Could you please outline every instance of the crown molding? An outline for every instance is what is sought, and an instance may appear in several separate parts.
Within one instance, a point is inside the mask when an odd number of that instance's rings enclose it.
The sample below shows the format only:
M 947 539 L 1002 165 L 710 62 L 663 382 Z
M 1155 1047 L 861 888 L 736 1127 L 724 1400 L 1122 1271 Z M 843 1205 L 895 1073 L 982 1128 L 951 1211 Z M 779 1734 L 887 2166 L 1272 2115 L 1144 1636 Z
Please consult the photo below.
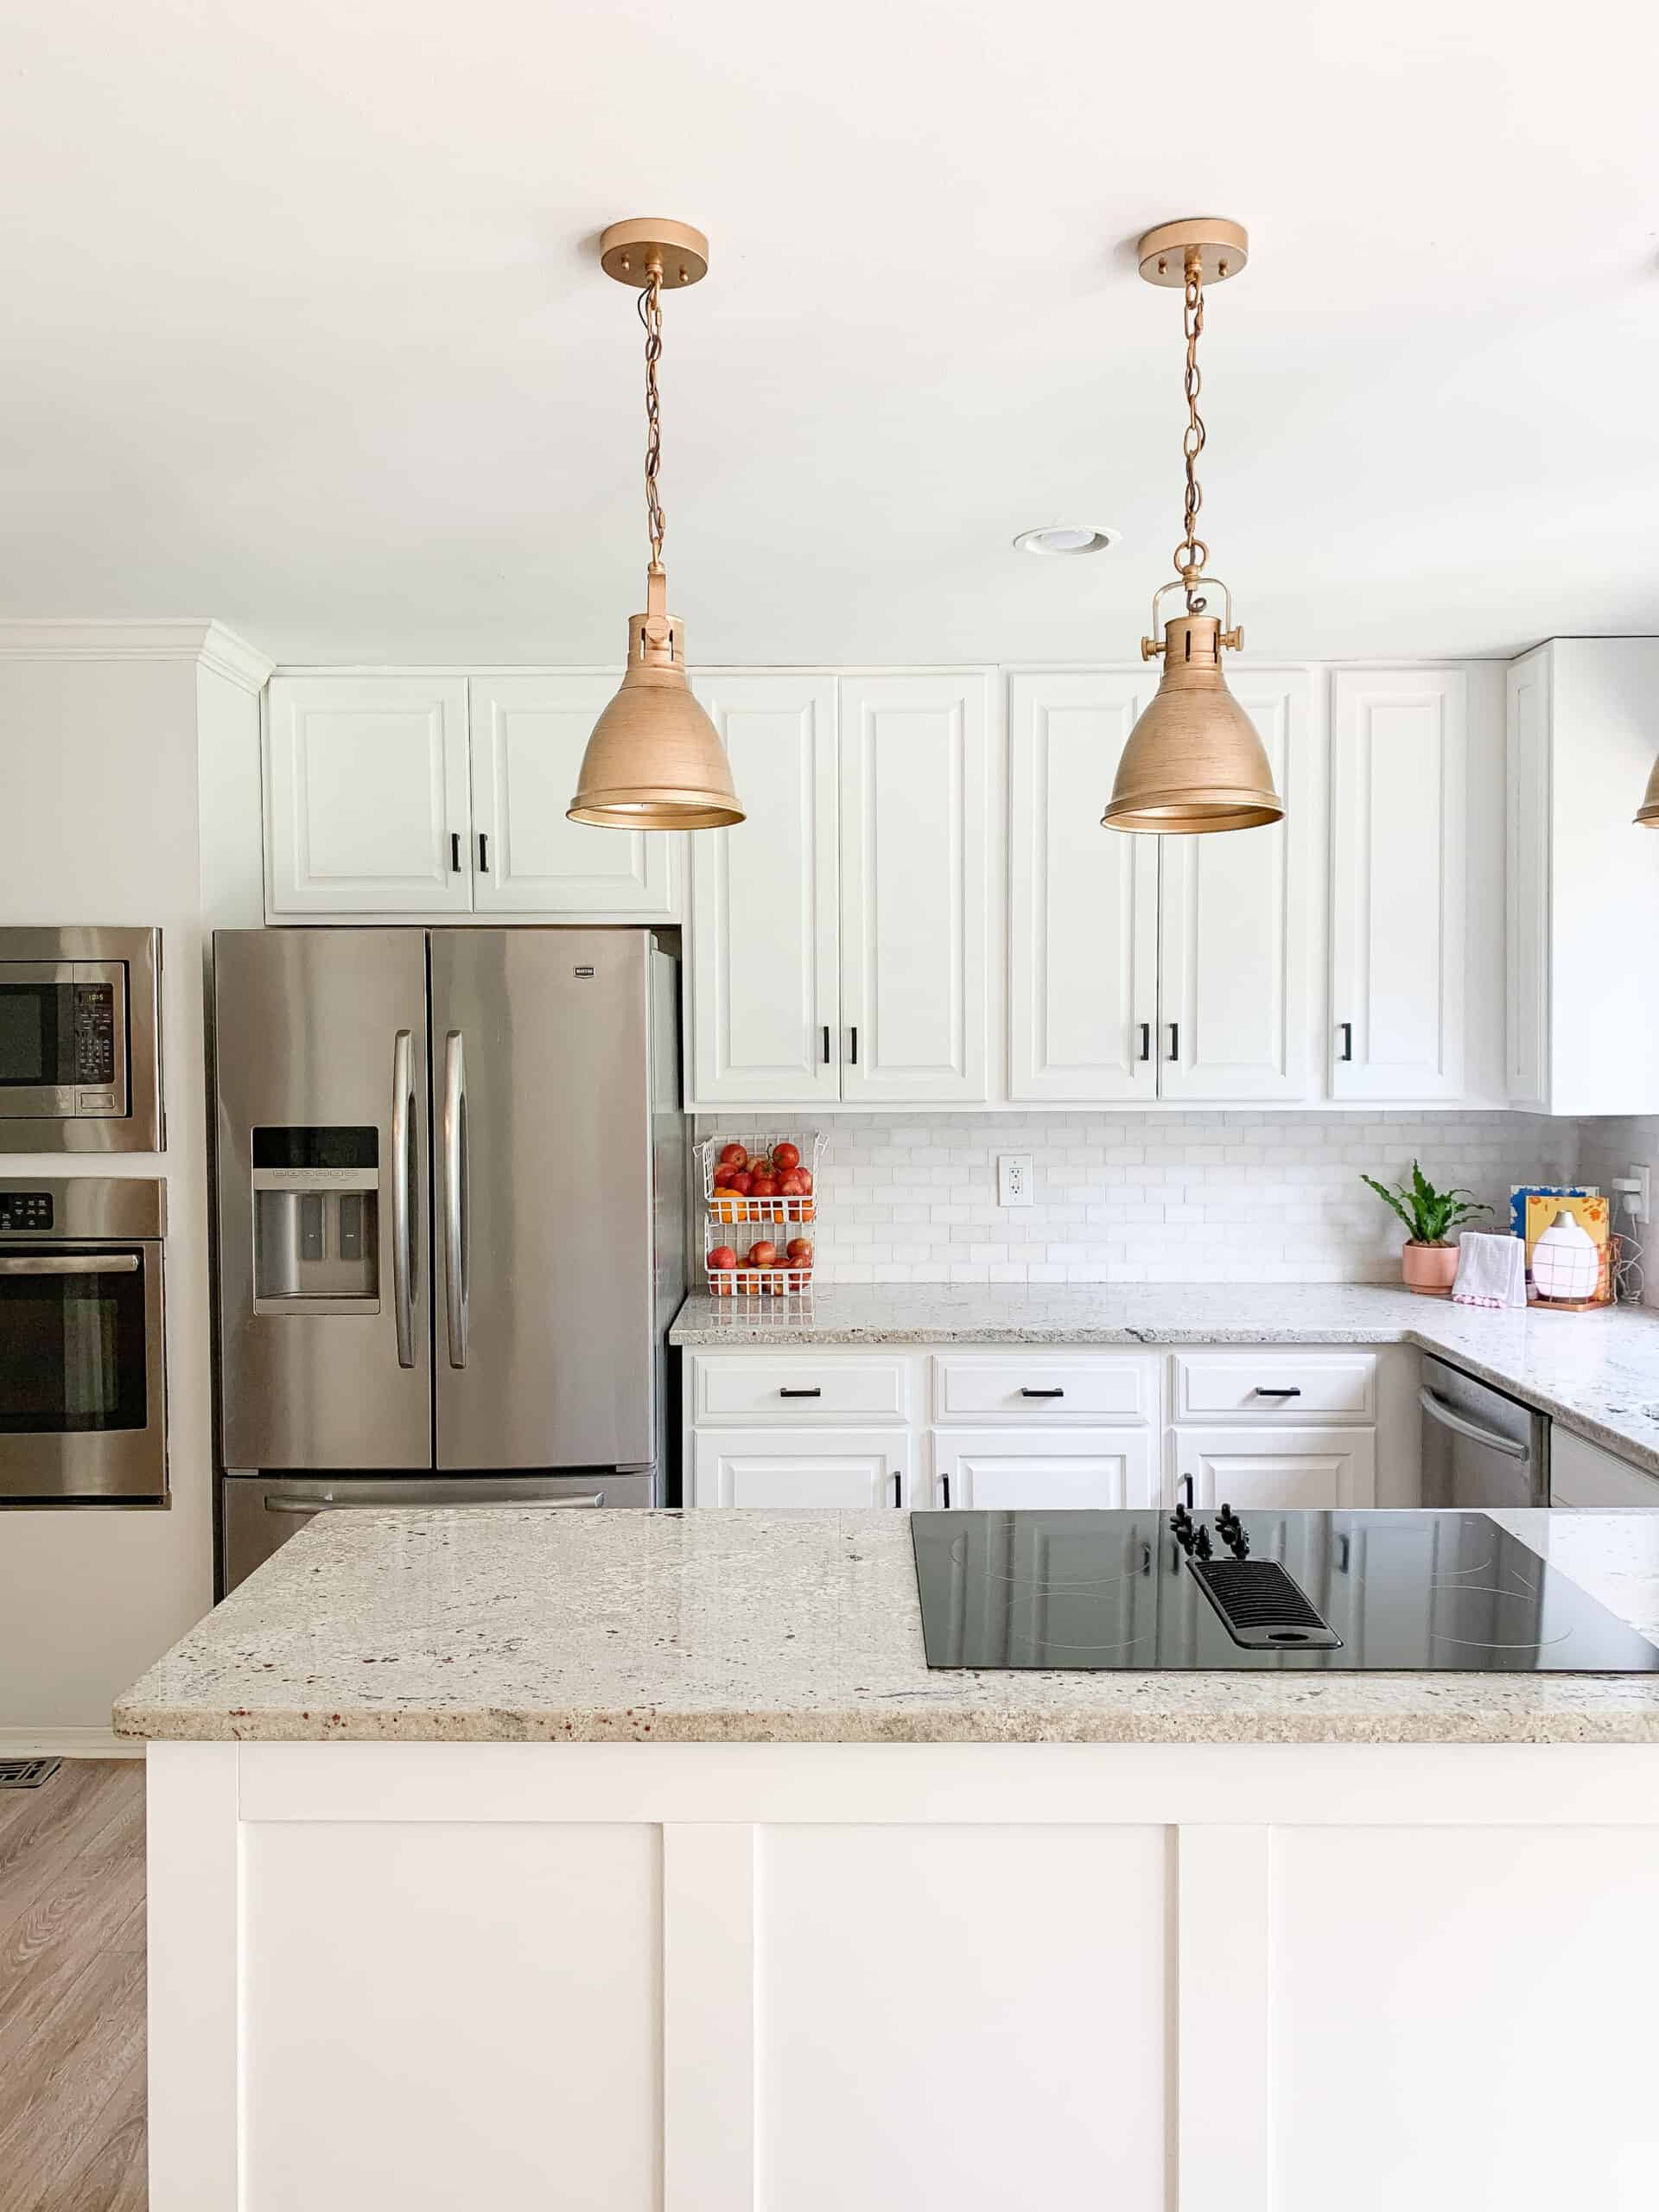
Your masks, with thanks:
M 0 660 L 68 660 L 81 661 L 184 660 L 197 664 L 253 693 L 260 692 L 273 670 L 274 661 L 235 633 L 211 619 L 171 619 L 105 620 L 71 619 L 0 620 Z

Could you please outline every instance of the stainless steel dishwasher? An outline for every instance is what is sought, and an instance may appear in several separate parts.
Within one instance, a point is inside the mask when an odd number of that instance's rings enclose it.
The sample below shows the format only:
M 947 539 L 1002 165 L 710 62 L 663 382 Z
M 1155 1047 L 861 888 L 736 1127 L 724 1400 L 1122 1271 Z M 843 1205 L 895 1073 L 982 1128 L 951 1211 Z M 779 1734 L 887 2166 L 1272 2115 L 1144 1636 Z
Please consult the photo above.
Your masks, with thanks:
M 1548 1506 L 1549 1500 L 1549 1422 L 1547 1416 L 1433 1356 L 1424 1356 L 1419 1398 L 1422 1414 L 1423 1504 L 1435 1508 L 1523 1508 Z

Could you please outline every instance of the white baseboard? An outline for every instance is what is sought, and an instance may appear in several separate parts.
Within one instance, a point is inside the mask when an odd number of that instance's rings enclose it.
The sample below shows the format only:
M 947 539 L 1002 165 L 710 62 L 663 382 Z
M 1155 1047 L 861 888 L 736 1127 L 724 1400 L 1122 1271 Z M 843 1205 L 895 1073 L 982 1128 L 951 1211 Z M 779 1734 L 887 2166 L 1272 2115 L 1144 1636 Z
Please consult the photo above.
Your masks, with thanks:
M 146 1745 L 141 1741 L 116 1736 L 111 1730 L 88 1726 L 41 1726 L 36 1727 L 0 1727 L 0 1757 L 52 1756 L 89 1758 L 143 1758 Z

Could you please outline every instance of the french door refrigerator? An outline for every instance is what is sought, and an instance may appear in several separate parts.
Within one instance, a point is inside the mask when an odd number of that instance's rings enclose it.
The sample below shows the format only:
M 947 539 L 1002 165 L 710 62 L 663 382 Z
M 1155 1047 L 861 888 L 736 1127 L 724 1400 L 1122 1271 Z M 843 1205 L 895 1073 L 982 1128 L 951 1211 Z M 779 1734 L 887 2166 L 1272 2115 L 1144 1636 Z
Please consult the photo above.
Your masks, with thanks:
M 555 1509 L 661 1502 L 665 1472 L 665 1337 L 684 1287 L 687 1124 L 679 1105 L 677 964 L 640 929 L 293 928 L 216 932 L 214 969 L 221 1567 L 231 1588 L 315 1512 L 393 1503 L 533 1504 Z

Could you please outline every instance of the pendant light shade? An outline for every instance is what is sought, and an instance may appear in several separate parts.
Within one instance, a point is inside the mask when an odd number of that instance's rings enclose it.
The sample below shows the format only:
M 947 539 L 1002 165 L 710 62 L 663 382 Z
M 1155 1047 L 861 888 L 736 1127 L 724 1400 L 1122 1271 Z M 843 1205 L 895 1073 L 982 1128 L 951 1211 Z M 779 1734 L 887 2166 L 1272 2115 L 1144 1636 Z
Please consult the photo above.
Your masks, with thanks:
M 1655 766 L 1649 779 L 1643 804 L 1634 819 L 1637 825 L 1659 828 L 1659 760 L 1656 760 Z
M 665 830 L 728 826 L 746 818 L 734 796 L 726 753 L 714 725 L 690 690 L 685 671 L 683 625 L 664 610 L 666 579 L 657 570 L 648 576 L 647 611 L 629 620 L 627 668 L 619 691 L 603 711 L 588 741 L 568 818 L 594 826 Z
M 660 831 L 724 827 L 744 821 L 718 732 L 690 690 L 685 666 L 683 625 L 666 611 L 666 580 L 662 558 L 665 520 L 657 491 L 661 445 L 658 370 L 661 352 L 661 295 L 664 286 L 694 285 L 708 270 L 708 240 L 690 226 L 662 219 L 639 219 L 612 226 L 601 238 L 601 264 L 608 276 L 639 289 L 639 315 L 645 335 L 647 441 L 645 478 L 650 555 L 645 612 L 630 618 L 626 667 L 620 690 L 601 714 L 586 747 L 568 819 L 592 826 Z
M 1135 724 L 1120 760 L 1113 791 L 1103 818 L 1103 826 L 1129 831 L 1191 834 L 1262 826 L 1281 819 L 1285 810 L 1274 786 L 1271 769 L 1258 729 L 1226 687 L 1220 664 L 1222 623 L 1213 616 L 1185 615 L 1166 623 L 1162 650 L 1165 667 L 1157 693 Z

